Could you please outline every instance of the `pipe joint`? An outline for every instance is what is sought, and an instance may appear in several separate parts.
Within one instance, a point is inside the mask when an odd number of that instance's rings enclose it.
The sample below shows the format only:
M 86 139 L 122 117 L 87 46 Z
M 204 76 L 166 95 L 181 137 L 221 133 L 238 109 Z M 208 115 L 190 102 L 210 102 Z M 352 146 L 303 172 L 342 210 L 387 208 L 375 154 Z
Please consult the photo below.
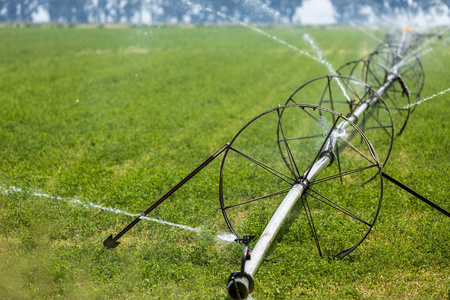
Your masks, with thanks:
M 229 278 L 228 283 L 228 293 L 231 298 L 240 300 L 242 299 L 246 299 L 254 289 L 254 281 L 253 277 L 249 274 L 245 272 L 238 271 L 236 272 L 232 272 Z
M 325 156 L 327 156 L 329 159 L 330 160 L 328 166 L 332 165 L 334 163 L 335 157 L 335 153 L 334 155 L 333 151 L 327 150 L 325 150 L 320 153 L 319 158 L 321 158 Z

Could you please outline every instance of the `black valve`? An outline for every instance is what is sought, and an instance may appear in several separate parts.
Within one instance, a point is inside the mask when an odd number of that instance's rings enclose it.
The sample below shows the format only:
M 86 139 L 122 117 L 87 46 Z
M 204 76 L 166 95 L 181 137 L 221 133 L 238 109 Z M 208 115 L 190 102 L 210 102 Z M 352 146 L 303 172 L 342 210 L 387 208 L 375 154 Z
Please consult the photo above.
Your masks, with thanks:
M 234 241 L 239 243 L 244 246 L 248 246 L 251 241 L 255 236 L 254 235 L 244 234 L 242 238 L 238 238 L 234 240 Z

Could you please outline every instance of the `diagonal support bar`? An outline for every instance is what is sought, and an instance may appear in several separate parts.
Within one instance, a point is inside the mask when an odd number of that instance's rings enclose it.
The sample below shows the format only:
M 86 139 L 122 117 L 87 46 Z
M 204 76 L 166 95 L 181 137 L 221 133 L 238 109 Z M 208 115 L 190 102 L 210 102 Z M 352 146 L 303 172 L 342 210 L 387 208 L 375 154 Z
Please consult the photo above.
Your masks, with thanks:
M 416 197 L 432 207 L 436 209 L 447 216 L 450 217 L 450 212 L 447 211 L 418 193 L 413 190 L 409 188 L 405 185 L 396 180 L 390 176 L 383 172 L 382 171 L 382 176 L 388 180 L 395 184 L 404 190 Z
M 103 245 L 108 248 L 116 248 L 120 243 L 116 241 L 128 231 L 133 227 L 144 217 L 148 214 L 160 204 L 176 191 L 212 161 L 224 151 L 228 149 L 231 144 L 227 143 L 221 148 L 206 160 L 199 166 L 181 181 L 168 192 L 158 200 L 154 203 L 144 212 L 127 226 L 120 232 L 114 237 L 111 234 L 103 243 Z

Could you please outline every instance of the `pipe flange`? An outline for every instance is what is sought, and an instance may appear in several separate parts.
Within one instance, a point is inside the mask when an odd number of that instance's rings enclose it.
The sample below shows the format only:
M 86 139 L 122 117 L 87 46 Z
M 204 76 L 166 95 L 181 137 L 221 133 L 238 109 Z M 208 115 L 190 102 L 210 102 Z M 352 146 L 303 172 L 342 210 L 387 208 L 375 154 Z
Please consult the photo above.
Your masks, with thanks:
M 332 165 L 335 159 L 335 155 L 332 151 L 328 150 L 325 150 L 320 153 L 319 158 L 323 158 L 321 157 L 326 156 L 330 159 L 329 166 Z
M 236 271 L 237 272 L 232 272 L 229 278 L 228 283 L 228 292 L 229 296 L 233 299 L 245 299 L 253 292 L 254 288 L 254 280 L 252 276 L 246 272 Z

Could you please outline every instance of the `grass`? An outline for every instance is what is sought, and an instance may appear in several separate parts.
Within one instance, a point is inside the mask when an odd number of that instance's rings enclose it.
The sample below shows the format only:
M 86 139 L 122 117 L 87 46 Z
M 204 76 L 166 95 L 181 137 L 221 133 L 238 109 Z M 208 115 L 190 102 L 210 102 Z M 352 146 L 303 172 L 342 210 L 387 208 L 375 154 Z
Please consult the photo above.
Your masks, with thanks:
M 227 141 L 251 118 L 286 101 L 287 97 L 306 81 L 328 73 L 326 68 L 285 46 L 245 28 L 204 26 L 191 28 L 158 27 L 106 29 L 52 28 L 0 28 L 0 187 L 10 192 L 0 192 L 0 292 L 6 298 L 70 298 L 226 299 L 226 278 L 238 268 L 242 249 L 237 244 L 218 241 L 214 236 L 227 228 L 220 214 L 217 194 L 220 163 L 217 159 L 149 216 L 203 230 L 194 232 L 143 220 L 121 239 L 122 245 L 111 251 L 103 249 L 102 240 L 129 224 L 131 217 L 73 203 L 73 199 L 139 214 Z M 254 299 L 380 299 L 448 299 L 450 287 L 450 239 L 448 218 L 387 182 L 382 211 L 374 230 L 360 248 L 343 260 L 319 259 L 298 206 L 275 242 L 256 276 Z M 395 142 L 386 172 L 445 208 L 450 209 L 448 179 L 450 141 L 448 137 L 449 95 L 445 94 L 419 105 L 411 118 L 405 131 Z M 376 47 L 377 42 L 355 28 L 268 28 L 268 32 L 302 49 L 310 49 L 300 36 L 309 33 L 324 50 L 325 58 L 336 67 L 363 56 Z M 447 88 L 450 75 L 448 37 L 433 44 L 433 52 L 422 58 L 427 80 L 422 95 L 426 97 Z M 259 228 L 266 216 L 260 215 L 249 225 Z

